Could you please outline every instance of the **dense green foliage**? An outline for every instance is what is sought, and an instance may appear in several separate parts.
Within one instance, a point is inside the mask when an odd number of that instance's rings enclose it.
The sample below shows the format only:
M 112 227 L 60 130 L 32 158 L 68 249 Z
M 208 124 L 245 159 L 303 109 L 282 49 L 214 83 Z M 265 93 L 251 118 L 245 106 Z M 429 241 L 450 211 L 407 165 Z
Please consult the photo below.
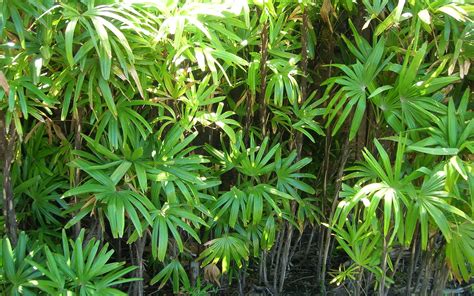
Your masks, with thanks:
M 87 0 L 4 0 L 0 2 L 0 150 L 3 208 L 0 251 L 0 294 L 9 295 L 144 295 L 159 290 L 200 296 L 220 292 L 259 290 L 274 294 L 291 292 L 288 276 L 300 281 L 295 265 L 317 275 L 303 279 L 310 295 L 332 290 L 354 294 L 410 293 L 440 295 L 445 288 L 474 282 L 474 133 L 470 64 L 473 57 L 473 6 L 461 0 L 377 0 L 271 1 Z

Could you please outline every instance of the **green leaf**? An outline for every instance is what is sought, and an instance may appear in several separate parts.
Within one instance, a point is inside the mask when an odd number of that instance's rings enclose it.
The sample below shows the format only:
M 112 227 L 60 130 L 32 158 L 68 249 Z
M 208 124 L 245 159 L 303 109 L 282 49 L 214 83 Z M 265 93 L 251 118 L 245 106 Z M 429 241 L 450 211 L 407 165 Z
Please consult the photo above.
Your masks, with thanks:
M 454 148 L 447 148 L 437 147 L 433 148 L 427 147 L 423 147 L 411 145 L 408 145 L 408 150 L 418 151 L 419 152 L 427 154 L 436 155 L 454 155 L 458 154 L 459 150 L 460 149 Z
M 115 118 L 117 117 L 118 113 L 117 114 L 117 109 L 109 86 L 106 80 L 105 80 L 101 77 L 99 77 L 99 87 L 102 93 L 102 95 L 105 100 L 107 106 Z
M 110 177 L 115 186 L 116 185 L 117 185 L 123 177 L 128 171 L 132 164 L 131 162 L 127 161 L 123 161 L 116 169 L 112 174 Z
M 61 111 L 61 119 L 63 122 L 66 118 L 68 114 L 71 101 L 73 88 L 74 86 L 72 82 L 68 83 L 68 84 L 64 94 L 64 98 L 63 105 Z
M 66 57 L 68 62 L 71 67 L 74 65 L 73 49 L 74 36 L 74 32 L 79 18 L 76 17 L 69 20 L 65 32 L 65 45 Z
M 365 97 L 361 97 L 358 101 L 357 106 L 355 110 L 351 125 L 349 139 L 351 140 L 354 138 L 358 131 L 364 115 L 366 106 L 366 101 Z
M 424 9 L 418 12 L 418 16 L 425 24 L 430 25 L 431 23 L 431 17 L 428 10 L 426 9 Z
M 144 192 L 146 191 L 148 187 L 147 182 L 147 174 L 145 169 L 141 164 L 137 163 L 134 164 L 134 165 L 138 180 L 141 191 Z

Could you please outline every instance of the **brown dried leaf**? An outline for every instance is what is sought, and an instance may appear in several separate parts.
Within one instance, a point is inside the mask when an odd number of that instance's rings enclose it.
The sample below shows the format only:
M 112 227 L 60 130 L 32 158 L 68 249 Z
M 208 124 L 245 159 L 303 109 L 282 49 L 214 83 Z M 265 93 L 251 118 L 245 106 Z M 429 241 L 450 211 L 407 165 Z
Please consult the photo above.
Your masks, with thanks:
M 65 136 L 62 132 L 60 127 L 56 124 L 54 122 L 50 122 L 52 123 L 52 126 L 57 137 L 62 140 L 67 141 L 66 137 Z
M 45 123 L 43 122 L 38 122 L 29 132 L 26 136 L 25 135 L 24 141 L 26 144 L 29 140 L 34 134 L 39 127 L 41 125 Z
M 213 283 L 219 286 L 220 288 L 220 282 L 219 280 L 221 273 L 218 267 L 214 264 L 210 264 L 204 267 L 204 276 L 205 280 L 211 283 Z
M 469 71 L 471 63 L 470 59 L 468 59 L 464 61 L 463 68 L 465 74 L 466 72 L 466 76 L 469 72 Z
M 324 0 L 320 10 L 320 14 L 323 21 L 327 23 L 332 34 L 333 31 L 332 26 L 330 19 L 330 15 L 333 14 L 334 14 L 334 9 L 332 5 L 330 0 Z
M 6 94 L 8 94 L 10 92 L 10 88 L 7 80 L 3 72 L 1 70 L 0 72 L 0 86 L 2 87 Z

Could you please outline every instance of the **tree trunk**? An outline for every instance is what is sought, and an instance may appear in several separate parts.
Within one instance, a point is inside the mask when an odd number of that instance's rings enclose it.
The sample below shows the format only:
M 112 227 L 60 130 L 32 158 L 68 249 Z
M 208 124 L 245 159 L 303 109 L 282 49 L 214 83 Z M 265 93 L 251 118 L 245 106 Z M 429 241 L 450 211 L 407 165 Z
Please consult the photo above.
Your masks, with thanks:
M 311 225 L 311 231 L 309 239 L 306 246 L 304 256 L 307 257 L 311 248 L 312 242 L 314 238 L 314 236 L 316 232 L 316 226 Z
M 7 129 L 5 122 L 5 118 L 2 113 L 2 125 L 5 126 L 4 141 L 4 154 L 3 177 L 3 213 L 5 220 L 6 232 L 13 246 L 15 246 L 17 242 L 18 224 L 17 226 L 16 215 L 14 204 L 13 187 L 11 180 L 11 169 L 15 153 L 16 141 L 17 137 L 14 124 L 11 122 Z
M 339 191 L 341 187 L 344 168 L 349 156 L 350 147 L 349 146 L 349 132 L 347 132 L 346 138 L 345 142 L 343 146 L 343 151 L 341 156 L 341 160 L 339 166 L 339 170 L 337 176 L 334 197 L 329 218 L 327 221 L 330 223 L 334 214 L 339 198 L 338 200 Z M 331 232 L 330 228 L 327 228 L 325 234 L 324 243 L 321 248 L 324 248 L 322 255 L 321 266 L 320 281 L 321 293 L 324 294 L 326 293 L 325 288 L 325 279 L 329 250 L 331 243 Z
M 302 79 L 300 83 L 301 89 L 301 96 L 299 104 L 303 104 L 306 98 L 306 89 L 307 83 L 305 75 L 306 75 L 307 69 L 308 60 L 307 55 L 307 39 L 309 22 L 308 21 L 307 9 L 303 5 L 302 26 L 301 38 L 302 46 L 302 53 L 301 51 L 302 58 L 301 65 L 301 69 L 303 73 Z M 280 293 L 283 291 L 284 283 L 286 277 L 286 273 L 288 268 L 291 245 L 294 229 L 293 225 L 287 222 L 287 235 L 282 255 L 281 264 L 281 269 L 280 280 L 278 290 Z M 295 143 L 295 147 L 297 151 L 297 159 L 300 160 L 301 159 L 303 143 L 303 134 L 298 132 L 296 136 Z M 297 204 L 293 200 L 292 205 L 292 212 L 294 216 L 297 209 Z
M 408 277 L 406 285 L 406 290 L 405 294 L 410 296 L 413 275 L 416 258 L 417 248 L 418 229 L 418 225 L 417 223 L 415 230 L 414 238 L 412 242 L 412 249 L 411 253 Z
M 255 100 L 255 94 L 251 93 L 248 91 L 246 97 L 246 104 L 247 104 L 246 108 L 247 112 L 245 120 L 244 132 L 244 136 L 245 144 L 248 145 L 249 141 L 249 139 L 250 129 L 253 122 L 253 108 Z
M 436 271 L 436 275 L 434 280 L 433 282 L 433 286 L 432 295 L 442 295 L 447 283 L 449 275 L 449 269 L 444 260 L 444 258 L 441 258 L 441 263 Z
M 382 273 L 380 282 L 379 287 L 379 296 L 385 296 L 385 281 L 387 270 L 386 271 L 387 265 L 387 256 L 389 256 L 388 253 L 388 247 L 387 236 L 384 235 L 383 242 L 382 258 L 381 269 Z
M 268 25 L 265 21 L 261 33 L 261 54 L 260 67 L 261 83 L 259 100 L 260 116 L 260 122 L 262 130 L 262 135 L 265 136 L 267 135 L 267 127 L 266 129 L 267 121 L 267 110 L 265 96 L 266 88 L 267 64 L 266 64 L 268 57 Z
M 357 281 L 355 283 L 355 289 L 354 296 L 360 296 L 360 293 L 362 285 L 362 281 L 364 270 L 363 268 L 360 268 Z
M 79 109 L 78 108 L 77 112 L 73 118 L 74 138 L 74 149 L 77 150 L 81 150 L 82 146 L 82 139 L 81 134 L 82 130 L 81 115 L 81 110 Z M 74 185 L 75 187 L 79 186 L 81 179 L 80 170 L 81 169 L 77 168 L 74 171 Z M 81 221 L 78 221 L 74 226 L 74 231 L 75 237 L 78 237 L 81 229 Z M 74 196 L 74 204 L 77 204 L 78 200 L 78 196 Z
M 290 223 L 286 223 L 287 225 L 287 234 L 284 245 L 281 259 L 281 263 L 280 280 L 278 288 L 278 292 L 280 293 L 283 291 L 284 283 L 286 277 L 286 273 L 288 266 L 289 262 L 288 261 L 291 244 L 294 228 Z M 292 212 L 294 213 L 294 211 L 292 208 Z
M 132 252 L 132 258 L 133 264 L 138 267 L 134 272 L 134 277 L 141 278 L 141 280 L 135 281 L 131 284 L 130 289 L 131 295 L 142 296 L 144 295 L 144 273 L 145 269 L 143 257 L 144 250 L 146 243 L 146 235 L 144 232 L 143 237 L 138 238 L 136 242 L 131 246 Z
M 283 227 L 279 234 L 278 238 L 279 238 L 278 242 L 278 246 L 276 250 L 276 258 L 274 262 L 275 262 L 273 273 L 273 292 L 278 294 L 278 272 L 280 264 L 280 257 L 282 249 L 285 232 L 286 228 L 286 224 L 283 224 Z

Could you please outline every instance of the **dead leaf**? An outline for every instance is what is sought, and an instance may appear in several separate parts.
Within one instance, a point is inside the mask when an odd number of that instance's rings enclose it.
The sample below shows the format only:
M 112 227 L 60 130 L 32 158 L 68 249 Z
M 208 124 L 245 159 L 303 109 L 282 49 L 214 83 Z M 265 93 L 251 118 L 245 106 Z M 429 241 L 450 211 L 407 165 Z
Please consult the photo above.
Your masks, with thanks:
M 3 72 L 1 70 L 0 72 L 0 85 L 4 90 L 6 94 L 9 94 L 10 90 L 10 88 L 7 80 Z
M 53 129 L 55 133 L 58 138 L 64 141 L 68 141 L 67 140 L 65 136 L 62 132 L 61 129 L 58 125 L 51 121 L 51 123 L 53 127 Z
M 334 14 L 334 9 L 332 5 L 330 0 L 324 0 L 320 10 L 320 14 L 323 20 L 323 21 L 327 23 L 332 34 L 333 31 L 332 26 L 330 19 L 330 15 L 333 14 Z
M 219 286 L 220 288 L 220 282 L 219 280 L 221 273 L 218 267 L 214 264 L 210 264 L 204 267 L 204 276 L 205 280 L 211 283 L 213 283 Z
M 465 74 L 469 73 L 469 71 L 471 63 L 470 59 L 466 59 L 468 60 L 465 60 L 463 67 L 464 67 L 464 73 L 467 73 Z

